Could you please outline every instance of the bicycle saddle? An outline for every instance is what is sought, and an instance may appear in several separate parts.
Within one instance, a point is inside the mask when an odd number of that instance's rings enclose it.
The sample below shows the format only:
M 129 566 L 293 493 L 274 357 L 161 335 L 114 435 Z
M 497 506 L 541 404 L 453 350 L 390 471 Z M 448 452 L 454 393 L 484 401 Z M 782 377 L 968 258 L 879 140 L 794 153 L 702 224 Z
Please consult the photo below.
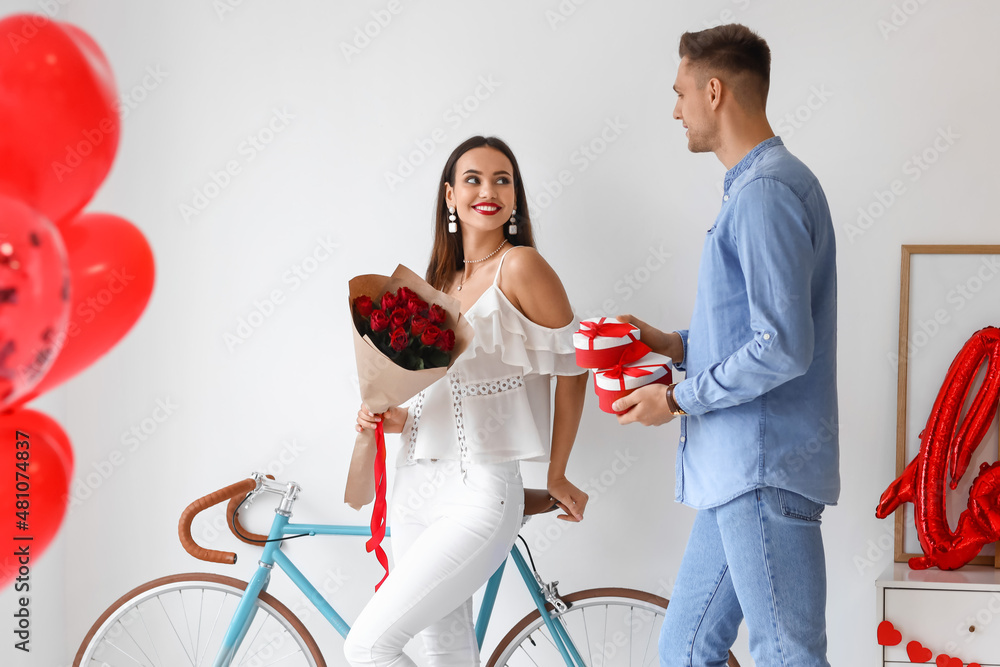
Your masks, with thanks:
M 530 516 L 549 512 L 558 509 L 556 503 L 545 489 L 524 489 L 524 516 Z

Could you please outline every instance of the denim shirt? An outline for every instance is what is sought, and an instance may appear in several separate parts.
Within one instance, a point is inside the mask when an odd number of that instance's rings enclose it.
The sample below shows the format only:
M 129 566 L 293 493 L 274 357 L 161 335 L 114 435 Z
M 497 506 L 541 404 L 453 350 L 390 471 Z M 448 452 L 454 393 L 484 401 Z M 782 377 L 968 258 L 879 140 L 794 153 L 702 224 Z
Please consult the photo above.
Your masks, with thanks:
M 684 342 L 684 359 L 676 367 L 687 375 L 675 388 L 676 403 L 689 415 L 682 418 L 676 469 L 676 499 L 698 509 L 718 506 L 753 489 L 770 486 L 792 491 L 822 504 L 836 504 L 840 491 L 836 370 L 836 266 L 834 230 L 827 202 L 818 180 L 805 165 L 789 153 L 778 136 L 759 144 L 725 175 L 722 208 L 705 241 L 699 272 L 696 301 L 689 330 L 678 331 Z

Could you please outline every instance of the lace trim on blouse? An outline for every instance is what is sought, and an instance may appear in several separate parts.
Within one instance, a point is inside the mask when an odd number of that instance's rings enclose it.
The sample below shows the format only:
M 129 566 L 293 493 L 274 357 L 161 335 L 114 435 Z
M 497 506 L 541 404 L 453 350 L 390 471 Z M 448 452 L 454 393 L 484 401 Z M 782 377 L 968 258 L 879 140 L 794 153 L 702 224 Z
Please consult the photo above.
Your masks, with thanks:
M 462 396 L 493 395 L 506 391 L 519 388 L 524 386 L 523 376 L 519 375 L 514 375 L 488 381 L 465 384 L 461 384 L 461 388 Z
M 425 392 L 421 391 L 417 395 L 411 408 L 412 414 L 412 422 L 408 446 L 407 460 L 411 462 L 414 461 L 414 452 L 416 444 L 418 427 L 422 409 Z
M 449 376 L 451 387 L 453 412 L 460 451 L 460 460 L 467 462 L 471 459 L 465 432 L 463 399 L 470 396 L 488 396 L 525 387 L 523 375 L 511 375 L 487 381 L 464 383 L 459 374 L 453 373 Z M 420 419 L 422 412 L 424 392 L 420 392 L 415 399 L 411 407 L 412 419 L 408 445 L 407 461 L 412 463 L 415 459 L 415 452 Z

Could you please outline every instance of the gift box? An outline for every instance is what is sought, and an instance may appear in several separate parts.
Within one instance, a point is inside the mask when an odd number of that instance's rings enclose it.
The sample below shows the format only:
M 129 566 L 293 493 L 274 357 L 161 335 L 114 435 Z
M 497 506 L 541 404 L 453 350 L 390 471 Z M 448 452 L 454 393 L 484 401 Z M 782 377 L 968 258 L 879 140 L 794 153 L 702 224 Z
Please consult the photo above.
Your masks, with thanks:
M 611 414 L 624 414 L 624 412 L 617 412 L 612 409 L 613 403 L 620 398 L 626 396 L 639 387 L 651 384 L 669 385 L 673 381 L 668 358 L 652 353 L 632 364 L 618 365 L 612 368 L 594 371 L 595 391 L 598 396 L 600 409 Z
M 603 317 L 581 320 L 580 329 L 572 336 L 576 350 L 576 364 L 582 368 L 607 369 L 639 359 L 651 350 L 639 340 L 640 330 L 634 325 Z

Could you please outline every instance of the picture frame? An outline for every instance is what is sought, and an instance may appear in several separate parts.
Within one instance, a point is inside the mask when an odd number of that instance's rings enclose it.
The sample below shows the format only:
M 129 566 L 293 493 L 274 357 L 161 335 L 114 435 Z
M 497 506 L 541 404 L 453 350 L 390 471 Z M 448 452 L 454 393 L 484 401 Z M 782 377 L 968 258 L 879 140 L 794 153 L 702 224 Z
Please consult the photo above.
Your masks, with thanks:
M 985 326 L 1000 326 L 1000 245 L 902 245 L 901 257 L 899 336 L 897 351 L 888 360 L 897 365 L 897 415 L 896 474 L 898 478 L 920 449 L 919 435 L 928 417 L 950 364 L 972 334 Z M 959 515 L 966 508 L 969 490 L 981 462 L 994 462 L 1000 454 L 1000 427 L 996 417 L 957 488 L 947 490 L 947 512 L 950 526 L 954 529 Z M 894 562 L 904 562 L 923 555 L 917 536 L 912 503 L 904 503 L 895 511 Z M 988 545 L 969 564 L 1000 566 L 1000 543 Z

